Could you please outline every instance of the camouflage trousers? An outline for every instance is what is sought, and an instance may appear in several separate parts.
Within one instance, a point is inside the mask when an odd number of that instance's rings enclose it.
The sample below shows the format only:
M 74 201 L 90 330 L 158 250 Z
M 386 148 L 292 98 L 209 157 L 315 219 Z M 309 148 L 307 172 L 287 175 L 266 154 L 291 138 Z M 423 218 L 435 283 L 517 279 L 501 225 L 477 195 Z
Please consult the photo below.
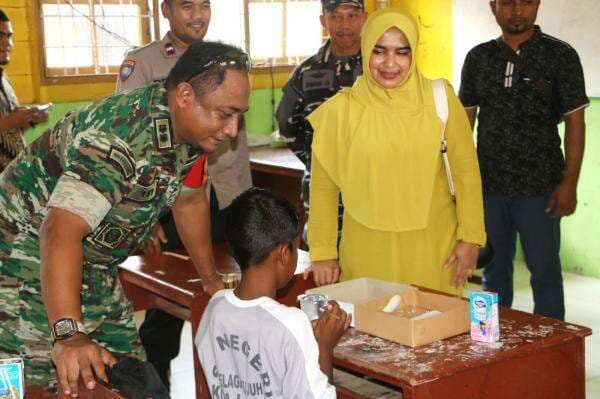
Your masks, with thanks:
M 39 267 L 36 275 L 26 279 L 22 278 L 28 274 L 28 263 L 37 263 L 34 257 L 24 262 L 18 262 L 19 276 L 10 275 L 15 271 L 15 259 L 0 258 L 0 358 L 10 358 L 19 357 L 24 360 L 26 385 L 41 385 L 52 391 L 56 392 L 56 376 L 50 357 L 52 346 L 52 339 L 46 313 L 40 294 Z M 81 298 L 84 327 L 89 337 L 113 353 L 126 354 L 145 360 L 145 355 L 133 319 L 133 308 L 130 301 L 126 299 L 115 271 L 111 273 L 107 268 L 99 265 L 85 265 L 84 270 L 84 282 Z M 93 287 L 86 283 L 86 275 L 94 281 Z M 102 271 L 106 274 L 100 279 L 98 271 Z M 97 287 L 103 284 L 109 286 Z

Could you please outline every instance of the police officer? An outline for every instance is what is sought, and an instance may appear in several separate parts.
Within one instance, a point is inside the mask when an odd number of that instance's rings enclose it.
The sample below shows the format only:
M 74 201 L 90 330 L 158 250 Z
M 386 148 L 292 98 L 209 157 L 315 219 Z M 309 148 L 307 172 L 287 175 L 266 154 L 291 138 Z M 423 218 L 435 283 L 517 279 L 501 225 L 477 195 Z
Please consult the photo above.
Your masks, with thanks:
M 221 43 L 200 42 L 192 44 L 169 74 L 165 83 L 156 83 L 131 92 L 111 96 L 70 113 L 19 155 L 0 176 L 0 351 L 0 358 L 21 356 L 24 360 L 27 384 L 51 386 L 55 379 L 50 359 L 54 362 L 59 383 L 66 394 L 77 395 L 77 381 L 80 376 L 88 388 L 94 388 L 94 376 L 106 380 L 104 366 L 116 362 L 111 352 L 141 354 L 143 350 L 137 338 L 131 303 L 124 296 L 118 277 L 117 266 L 149 237 L 160 215 L 171 206 L 178 229 L 208 293 L 221 289 L 223 284 L 215 269 L 208 223 L 192 223 L 209 219 L 208 201 L 203 191 L 179 195 L 181 182 L 201 153 L 214 151 L 226 138 L 236 136 L 239 117 L 247 108 L 249 96 L 248 57 L 238 49 Z
M 0 9 L 0 172 L 23 150 L 24 144 L 22 135 L 24 131 L 38 123 L 47 121 L 49 114 L 45 111 L 39 110 L 35 107 L 30 108 L 20 107 L 17 97 L 9 79 L 5 72 L 3 67 L 9 63 L 13 45 L 12 37 L 13 33 L 11 24 L 6 14 Z
M 191 43 L 202 41 L 207 31 L 211 15 L 210 0 L 166 0 L 160 5 L 164 16 L 169 21 L 170 29 L 163 38 L 128 53 L 121 66 L 117 86 L 117 91 L 136 89 L 152 82 L 165 79 L 169 72 Z M 246 135 L 243 129 L 235 140 L 228 141 L 208 157 L 208 171 L 212 185 L 208 183 L 210 194 L 212 237 L 214 242 L 224 241 L 224 226 L 225 216 L 218 208 L 224 208 L 238 195 L 251 186 L 248 145 Z M 178 355 L 183 321 L 160 310 L 151 309 L 146 312 L 145 320 L 140 328 L 140 337 L 148 356 L 148 361 L 153 364 L 164 383 L 169 387 L 169 371 L 171 361 Z M 167 215 L 158 226 L 156 233 L 145 248 L 150 252 L 160 249 L 160 241 L 166 241 L 161 248 L 166 250 L 181 249 L 181 244 L 171 217 Z
M 320 105 L 338 92 L 341 88 L 351 86 L 362 71 L 360 48 L 360 33 L 366 17 L 363 0 L 322 0 L 322 8 L 321 23 L 331 37 L 318 52 L 298 66 L 284 88 L 282 98 L 276 113 L 281 135 L 288 139 L 288 145 L 305 165 L 306 169 L 302 184 L 302 195 L 306 216 L 309 210 L 309 192 L 311 149 L 313 130 L 306 117 Z M 341 225 L 342 210 L 340 202 L 340 229 Z

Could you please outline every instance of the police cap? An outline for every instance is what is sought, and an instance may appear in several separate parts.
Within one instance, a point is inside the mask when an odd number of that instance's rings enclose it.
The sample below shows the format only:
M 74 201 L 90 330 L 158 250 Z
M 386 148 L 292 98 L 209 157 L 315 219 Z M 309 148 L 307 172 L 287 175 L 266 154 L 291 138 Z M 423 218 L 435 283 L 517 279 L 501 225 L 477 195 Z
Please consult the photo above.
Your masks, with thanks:
M 354 6 L 361 9 L 364 9 L 364 0 L 321 0 L 323 9 L 324 11 L 331 12 L 338 6 L 346 4 Z

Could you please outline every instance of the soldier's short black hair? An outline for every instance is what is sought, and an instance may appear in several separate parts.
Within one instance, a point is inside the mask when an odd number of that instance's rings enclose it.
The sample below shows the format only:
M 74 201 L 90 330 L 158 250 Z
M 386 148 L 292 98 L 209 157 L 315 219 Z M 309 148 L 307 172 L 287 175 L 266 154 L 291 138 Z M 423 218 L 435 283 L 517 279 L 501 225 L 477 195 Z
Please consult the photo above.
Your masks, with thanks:
M 172 69 L 166 79 L 166 87 L 169 91 L 177 87 L 180 82 L 189 82 L 193 87 L 197 97 L 200 98 L 205 94 L 214 90 L 224 82 L 226 69 L 231 69 L 249 71 L 250 67 L 250 62 L 247 54 L 237 47 L 218 42 L 201 41 L 191 44 Z
M 3 10 L 0 10 L 0 22 L 9 22 L 9 18 L 8 17 Z
M 243 270 L 250 266 L 259 264 L 267 258 L 270 252 L 280 244 L 286 244 L 293 249 L 294 241 L 298 236 L 300 231 L 300 223 L 298 215 L 293 206 L 285 199 L 270 191 L 257 188 L 251 188 L 238 196 L 226 209 L 227 216 L 225 228 L 226 241 L 231 254 Z

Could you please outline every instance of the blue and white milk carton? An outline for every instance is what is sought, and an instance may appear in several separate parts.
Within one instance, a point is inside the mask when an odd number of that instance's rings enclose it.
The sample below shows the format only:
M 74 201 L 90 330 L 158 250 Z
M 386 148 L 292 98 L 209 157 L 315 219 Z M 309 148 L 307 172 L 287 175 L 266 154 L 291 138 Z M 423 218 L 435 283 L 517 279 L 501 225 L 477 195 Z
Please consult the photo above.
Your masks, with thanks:
M 499 325 L 498 302 L 498 297 L 497 293 L 487 292 L 470 292 L 470 310 L 471 332 L 471 339 L 473 340 L 491 343 L 499 340 Z

